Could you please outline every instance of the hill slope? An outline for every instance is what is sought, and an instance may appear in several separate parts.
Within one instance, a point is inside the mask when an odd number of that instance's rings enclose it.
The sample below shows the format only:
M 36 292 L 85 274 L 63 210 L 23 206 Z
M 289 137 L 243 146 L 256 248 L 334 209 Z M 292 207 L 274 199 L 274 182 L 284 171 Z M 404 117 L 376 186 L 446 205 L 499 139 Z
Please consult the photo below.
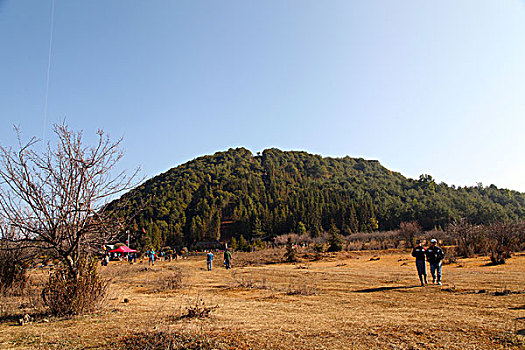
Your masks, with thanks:
M 192 244 L 199 241 L 226 240 L 232 235 L 253 238 L 296 232 L 308 231 L 314 235 L 335 225 L 344 234 L 359 231 L 387 230 L 397 228 L 401 222 L 416 220 L 426 229 L 445 225 L 455 219 L 466 216 L 474 223 L 485 223 L 497 220 L 513 220 L 525 218 L 525 194 L 514 191 L 499 189 L 495 186 L 456 188 L 443 183 L 438 184 L 429 176 L 422 175 L 419 180 L 409 179 L 380 165 L 378 161 L 351 158 L 327 158 L 302 152 L 269 149 L 256 156 L 243 147 L 198 158 L 170 170 L 151 179 L 110 205 L 122 214 L 134 213 L 145 202 L 145 207 L 134 219 L 131 229 L 138 233 L 140 245 Z

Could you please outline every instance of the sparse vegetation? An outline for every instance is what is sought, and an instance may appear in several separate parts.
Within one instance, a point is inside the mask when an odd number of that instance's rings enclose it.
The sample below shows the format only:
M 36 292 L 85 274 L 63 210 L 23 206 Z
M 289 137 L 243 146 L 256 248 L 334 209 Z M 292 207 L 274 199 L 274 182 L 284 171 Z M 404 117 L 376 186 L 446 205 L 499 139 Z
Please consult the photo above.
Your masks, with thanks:
M 183 312 L 177 317 L 180 319 L 205 318 L 210 316 L 211 312 L 219 308 L 219 305 L 211 306 L 207 306 L 203 298 L 199 296 L 197 296 L 194 304 L 185 307 Z
M 296 262 L 297 260 L 296 248 L 295 247 L 291 237 L 288 237 L 288 242 L 287 240 L 286 246 L 285 261 L 290 262 Z
M 156 278 L 152 284 L 154 292 L 165 291 L 174 291 L 184 287 L 184 274 L 180 268 L 174 268 L 170 269 L 169 273 L 165 274 Z
M 60 265 L 52 274 L 42 295 L 51 313 L 58 315 L 78 314 L 93 309 L 106 291 L 107 283 L 99 278 L 96 269 L 96 262 L 89 256 L 118 235 L 125 218 L 108 211 L 106 200 L 134 187 L 134 175 L 128 177 L 125 172 L 113 172 L 122 155 L 119 146 L 121 139 L 114 142 L 101 131 L 97 132 L 97 141 L 91 146 L 85 144 L 82 132 L 74 132 L 64 123 L 54 125 L 54 139 L 42 148 L 38 147 L 38 138 L 31 138 L 28 142 L 23 141 L 17 129 L 18 145 L 14 148 L 0 146 L 0 250 L 8 260 L 1 265 L 0 284 L 8 287 L 15 283 L 22 284 L 25 268 L 40 254 Z
M 104 298 L 108 285 L 108 281 L 103 278 L 97 271 L 97 260 L 91 256 L 87 256 L 78 262 L 76 274 L 72 275 L 70 270 L 64 266 L 59 266 L 50 276 L 42 292 L 43 301 L 48 308 L 50 313 L 57 316 L 74 315 L 95 310 L 100 306 Z
M 401 239 L 404 240 L 406 248 L 410 248 L 415 246 L 416 238 L 422 233 L 422 229 L 418 222 L 413 221 L 411 222 L 402 222 L 400 225 L 399 234 Z
M 322 261 L 308 260 L 307 266 L 275 263 L 263 264 L 264 259 L 282 259 L 285 247 L 250 253 L 241 253 L 244 267 L 227 270 L 219 266 L 210 273 L 203 273 L 204 256 L 192 256 L 185 260 L 159 261 L 154 268 L 144 269 L 144 264 L 113 262 L 100 270 L 104 277 L 112 277 L 112 288 L 101 312 L 70 318 L 49 318 L 41 313 L 42 309 L 28 302 L 29 287 L 24 296 L 4 296 L 0 303 L 0 348 L 34 349 L 61 348 L 78 349 L 89 348 L 164 349 L 168 347 L 185 349 L 210 347 L 214 349 L 308 349 L 326 347 L 337 349 L 406 348 L 411 344 L 416 348 L 441 349 L 445 345 L 454 350 L 475 346 L 479 349 L 520 349 L 520 334 L 514 334 L 511 343 L 508 328 L 523 310 L 525 255 L 517 253 L 502 266 L 486 266 L 487 256 L 457 260 L 464 267 L 447 266 L 443 268 L 443 286 L 415 287 L 417 278 L 409 252 L 405 250 L 369 251 L 329 253 Z M 179 269 L 187 275 L 186 288 L 177 289 L 175 293 L 150 292 L 165 278 Z M 30 286 L 44 284 L 49 268 L 29 271 Z M 423 310 L 432 322 L 413 323 L 413 313 Z M 13 327 L 27 314 L 34 320 L 29 326 Z M 428 307 L 429 296 L 438 307 Z M 230 282 L 232 273 L 236 275 L 233 287 Z M 242 288 L 235 280 L 241 281 L 246 287 Z M 300 249 L 301 260 L 306 249 Z M 370 262 L 374 256 L 381 259 Z
M 494 264 L 504 264 L 519 245 L 520 230 L 522 229 L 522 226 L 518 224 L 497 222 L 489 225 L 487 229 L 488 231 L 487 236 L 490 253 L 491 262 Z
M 448 231 L 457 241 L 457 246 L 456 251 L 458 256 L 467 257 L 472 257 L 478 254 L 484 254 L 487 250 L 487 243 L 486 228 L 481 225 L 471 225 L 464 217 L 458 221 L 454 222 L 448 226 Z
M 114 347 L 124 350 L 164 350 L 168 349 L 173 350 L 202 350 L 223 349 L 227 349 L 226 344 L 216 339 L 213 339 L 205 334 L 201 333 L 179 332 L 168 331 L 136 332 L 125 337 Z
M 14 247 L 9 249 L 5 246 L 1 247 L 4 243 L 0 240 L 0 295 L 7 294 L 19 294 L 23 293 L 27 285 L 28 279 L 26 272 L 27 270 L 28 261 L 24 257 L 24 252 L 21 250 Z

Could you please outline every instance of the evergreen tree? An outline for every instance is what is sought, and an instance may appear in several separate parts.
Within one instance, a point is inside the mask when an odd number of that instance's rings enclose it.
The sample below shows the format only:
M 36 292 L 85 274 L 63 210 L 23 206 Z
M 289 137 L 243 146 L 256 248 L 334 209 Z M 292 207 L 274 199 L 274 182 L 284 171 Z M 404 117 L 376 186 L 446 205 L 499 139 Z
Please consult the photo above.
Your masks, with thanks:
M 340 231 L 339 230 L 335 225 L 336 224 L 332 224 L 329 231 L 329 246 L 328 251 L 331 252 L 337 252 L 342 250 L 343 248 L 343 241 L 340 235 Z
M 408 179 L 381 166 L 379 162 L 352 158 L 324 158 L 303 152 L 284 152 L 277 149 L 269 149 L 256 156 L 246 149 L 238 148 L 195 159 L 149 180 L 109 205 L 115 214 L 135 218 L 130 226 L 145 227 L 148 234 L 138 231 L 138 242 L 142 244 L 147 241 L 160 246 L 184 243 L 190 245 L 199 241 L 220 239 L 221 229 L 224 236 L 239 239 L 239 234 L 252 238 L 275 236 L 292 232 L 303 233 L 305 228 L 314 237 L 331 228 L 332 223 L 345 234 L 360 231 L 366 232 L 398 229 L 401 222 L 417 221 L 424 231 L 447 224 L 462 217 L 468 217 L 472 224 L 484 224 L 496 221 L 516 221 L 525 218 L 525 193 L 499 189 L 495 186 L 453 187 L 443 183 L 437 184 L 433 178 L 424 175 L 418 180 Z
M 290 262 L 296 262 L 297 260 L 296 251 L 293 243 L 291 237 L 288 237 L 286 245 L 285 261 Z

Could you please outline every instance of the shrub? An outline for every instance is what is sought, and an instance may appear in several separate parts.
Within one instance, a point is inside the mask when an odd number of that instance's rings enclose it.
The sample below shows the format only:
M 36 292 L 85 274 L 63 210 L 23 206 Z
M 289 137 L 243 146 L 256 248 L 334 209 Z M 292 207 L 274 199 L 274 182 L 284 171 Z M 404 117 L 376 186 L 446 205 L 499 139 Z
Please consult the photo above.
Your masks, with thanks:
M 415 221 L 411 221 L 413 222 L 402 222 L 400 225 L 399 236 L 405 241 L 405 245 L 408 249 L 409 248 L 413 247 L 415 244 L 416 237 L 422 233 L 422 229 L 420 225 Z
M 0 249 L 0 295 L 7 294 L 19 294 L 23 292 L 27 285 L 28 279 L 26 272 L 27 266 L 23 259 L 23 251 L 16 249 L 9 249 L 8 251 L 7 247 L 1 247 L 6 249 Z
M 288 262 L 295 262 L 297 261 L 296 250 L 293 244 L 291 236 L 290 238 L 289 236 L 286 245 L 286 252 L 284 256 L 285 260 Z
M 153 284 L 154 286 L 153 290 L 157 292 L 158 291 L 171 291 L 180 289 L 184 287 L 184 275 L 181 269 L 177 267 L 171 267 L 169 275 L 165 276 L 162 276 L 155 280 Z
M 184 350 L 197 349 L 202 350 L 221 349 L 226 348 L 221 342 L 211 339 L 204 334 L 181 333 L 166 331 L 145 331 L 131 334 L 122 339 L 120 344 L 112 344 L 112 348 L 115 348 L 129 350 L 152 350 L 163 349 Z
M 470 224 L 466 219 L 460 219 L 462 220 L 456 221 L 449 225 L 447 231 L 453 236 L 457 243 L 457 256 L 471 257 L 477 254 L 484 254 L 487 249 L 487 239 L 485 230 L 483 226 L 475 225 Z
M 337 252 L 342 250 L 343 248 L 343 241 L 336 226 L 333 223 L 332 225 L 329 232 L 329 246 L 328 251 L 331 252 Z
M 179 314 L 179 317 L 174 317 L 179 319 L 190 318 L 188 319 L 197 318 L 205 318 L 210 316 L 210 313 L 220 307 L 218 305 L 212 306 L 207 306 L 204 300 L 197 296 L 196 300 L 194 305 L 190 305 L 186 307 L 184 313 Z
M 309 278 L 306 277 L 302 279 L 298 279 L 294 280 L 290 279 L 287 290 L 286 289 L 286 294 L 291 295 L 314 295 L 318 294 L 318 290 L 317 285 L 315 281 L 309 281 Z
M 319 254 L 324 252 L 324 245 L 320 243 L 316 243 L 317 244 L 314 244 L 313 249 L 316 253 L 320 253 Z
M 97 271 L 97 260 L 93 257 L 89 256 L 80 260 L 79 264 L 76 269 L 77 273 L 73 274 L 65 266 L 61 265 L 51 274 L 42 292 L 42 296 L 44 303 L 48 308 L 51 314 L 59 316 L 81 314 L 95 310 L 103 300 L 107 290 L 108 285 L 108 281 L 102 278 Z
M 248 242 L 244 237 L 242 234 L 239 239 L 238 244 L 237 250 L 245 252 L 250 252 L 252 249 L 251 245 Z
M 488 226 L 488 235 L 487 233 L 488 243 L 491 254 L 491 262 L 494 264 L 505 264 L 506 259 L 510 258 L 512 253 L 517 247 L 518 239 L 520 228 L 518 224 L 497 222 Z

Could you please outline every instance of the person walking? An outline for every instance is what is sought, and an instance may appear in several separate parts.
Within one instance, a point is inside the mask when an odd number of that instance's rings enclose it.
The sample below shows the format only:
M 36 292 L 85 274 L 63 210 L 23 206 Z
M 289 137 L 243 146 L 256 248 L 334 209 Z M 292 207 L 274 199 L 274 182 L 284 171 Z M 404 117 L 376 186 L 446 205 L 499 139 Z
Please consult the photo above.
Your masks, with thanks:
M 212 270 L 212 265 L 214 256 L 212 252 L 210 250 L 207 254 L 207 270 L 210 271 Z
M 412 256 L 416 258 L 416 267 L 421 284 L 421 286 L 424 286 L 429 283 L 427 281 L 426 262 L 426 258 L 425 249 L 422 244 L 420 240 L 416 241 L 417 246 L 413 248 L 412 255 Z
M 444 253 L 442 249 L 437 246 L 437 239 L 431 239 L 430 245 L 426 250 L 426 254 L 427 260 L 430 264 L 430 268 L 433 279 L 433 283 L 438 283 L 436 284 L 441 285 L 442 269 L 442 261 L 444 257 Z
M 224 262 L 226 270 L 231 268 L 231 264 L 232 256 L 230 251 L 227 247 L 224 253 Z
M 153 265 L 154 267 L 155 259 L 155 252 L 153 248 L 149 250 L 148 250 L 147 254 L 149 259 L 148 261 L 149 265 Z

